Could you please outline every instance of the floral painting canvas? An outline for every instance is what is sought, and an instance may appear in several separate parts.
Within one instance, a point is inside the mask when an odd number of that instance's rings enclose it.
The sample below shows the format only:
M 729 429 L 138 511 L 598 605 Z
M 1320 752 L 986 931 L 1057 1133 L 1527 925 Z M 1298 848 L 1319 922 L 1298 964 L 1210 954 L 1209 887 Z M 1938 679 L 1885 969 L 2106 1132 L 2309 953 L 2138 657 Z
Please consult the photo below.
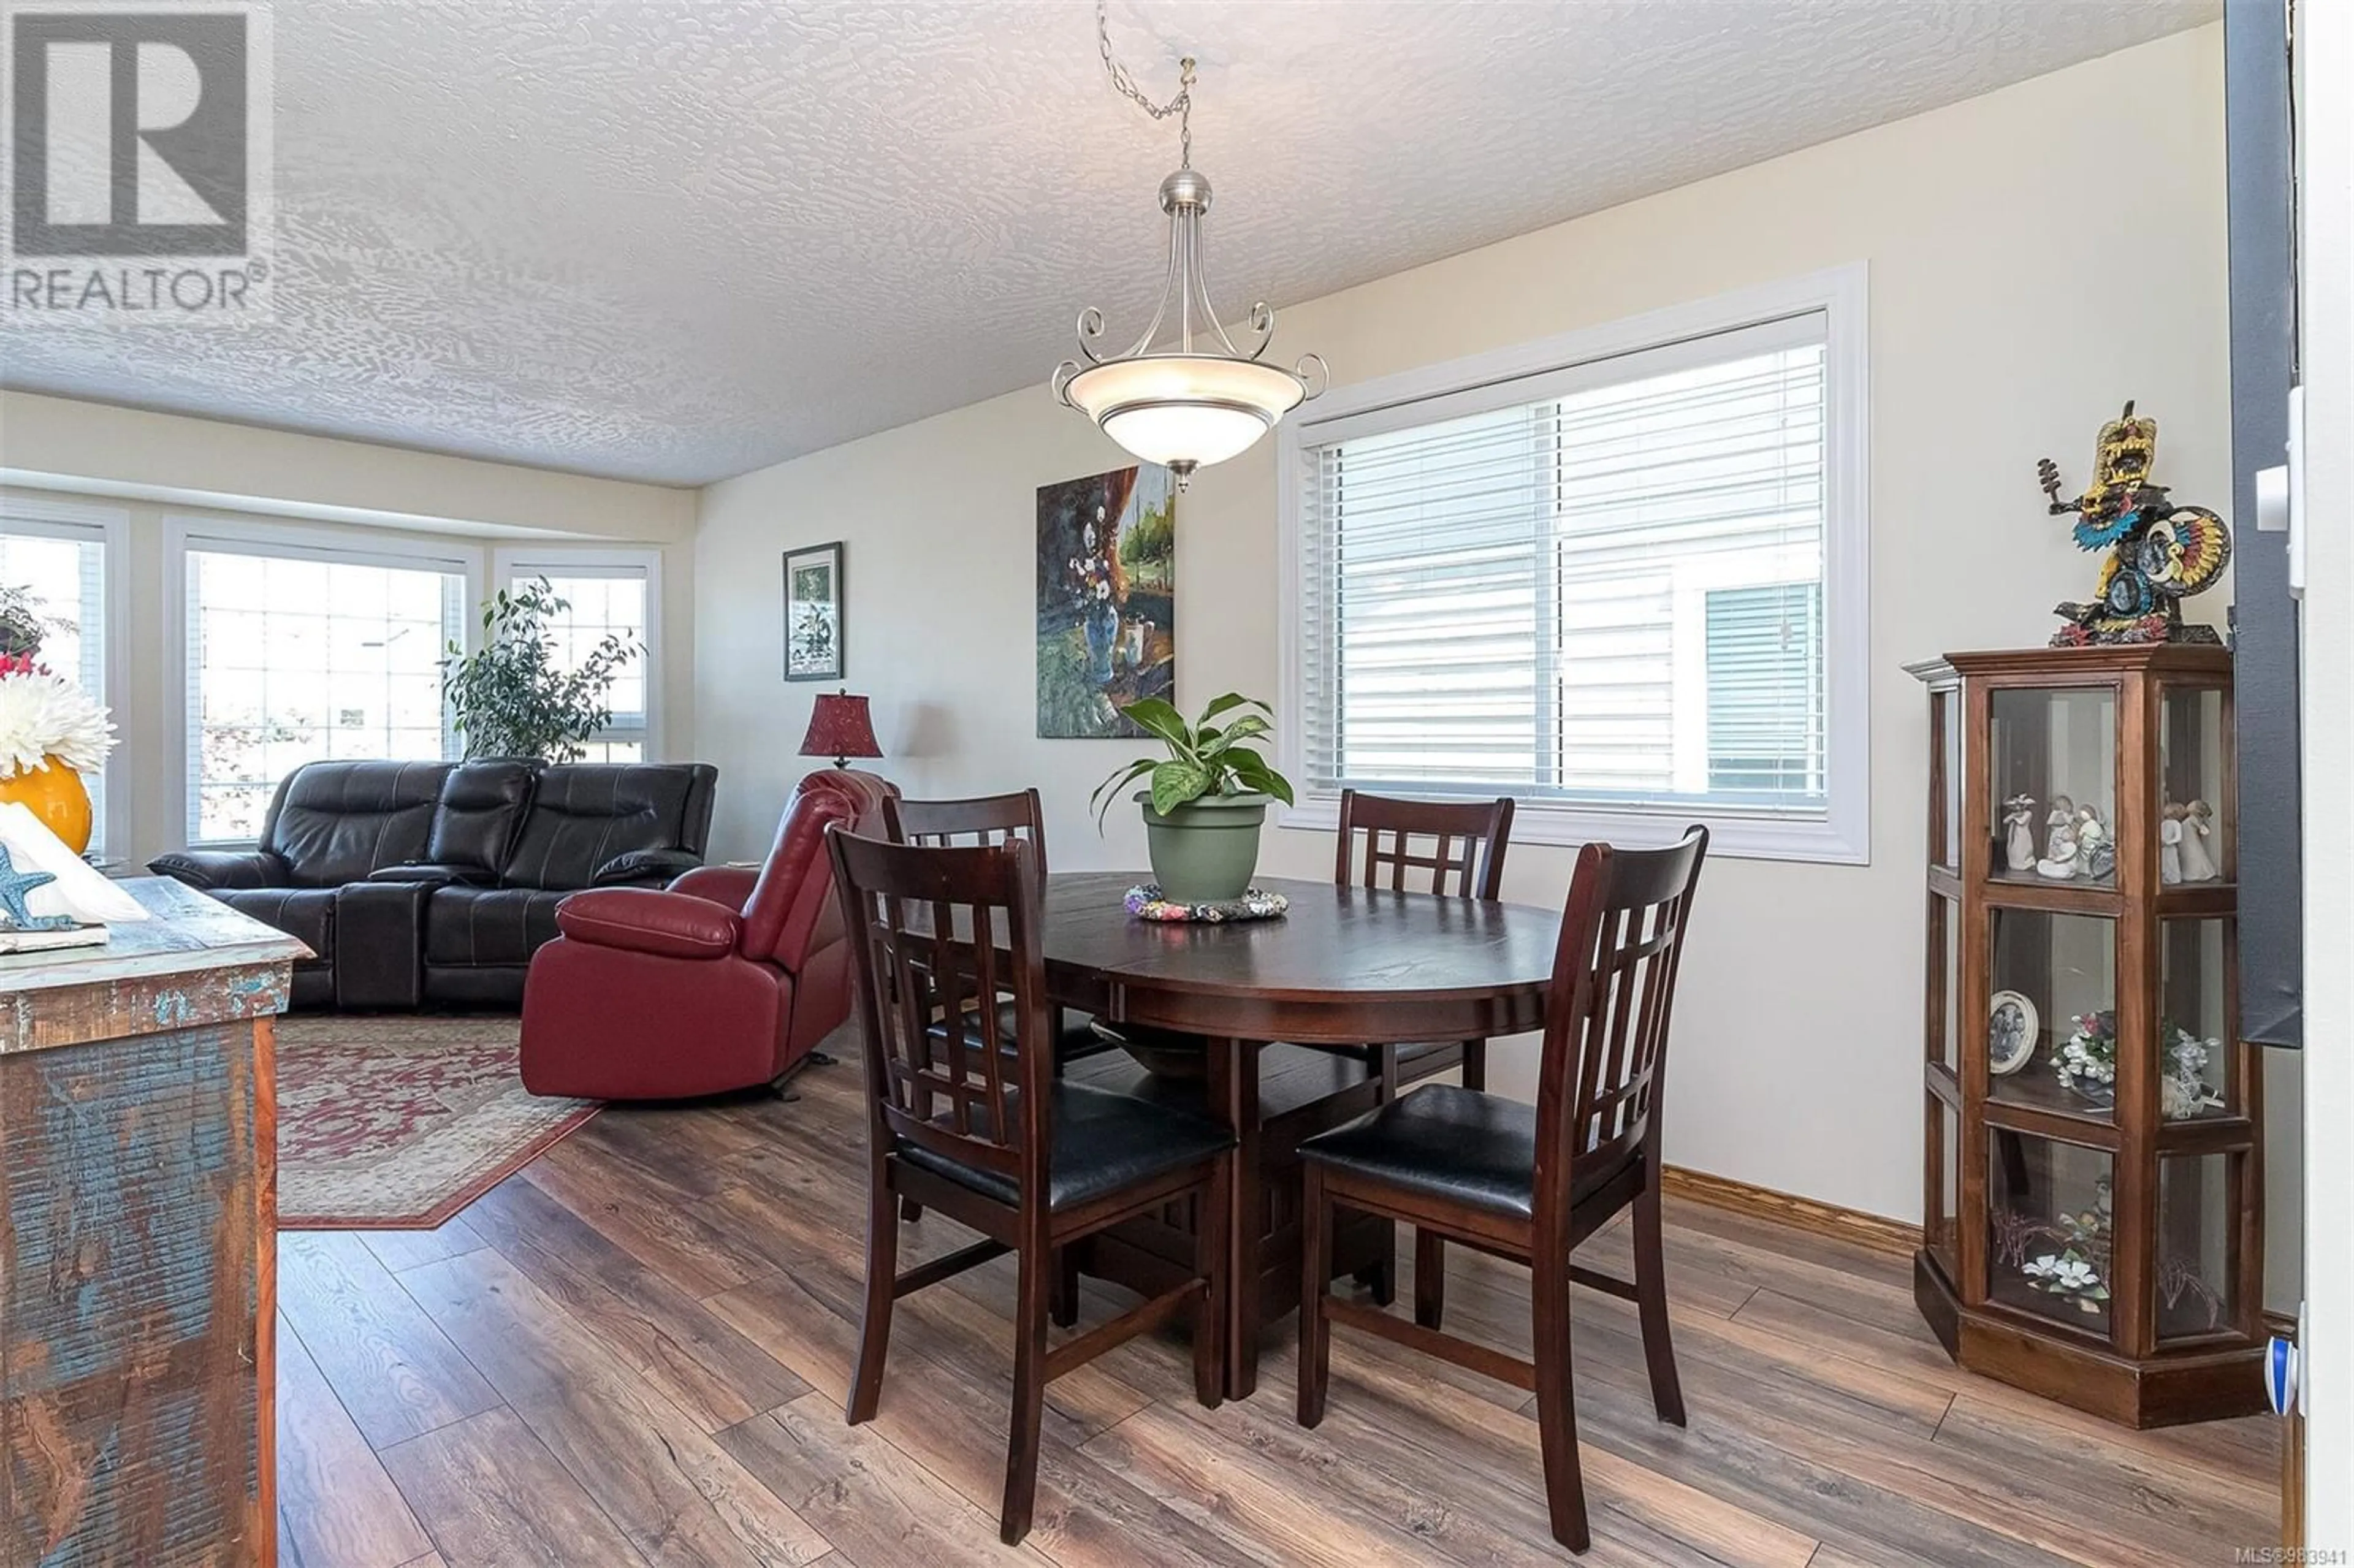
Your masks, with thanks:
M 1174 697 L 1174 496 L 1172 475 L 1162 466 L 1142 465 L 1041 487 L 1037 493 L 1037 735 L 1048 738 L 1091 738 L 1141 735 L 1118 710 L 1141 696 Z
M 843 674 L 843 546 L 839 542 L 786 554 L 783 561 L 785 600 L 784 636 L 786 681 L 836 680 Z

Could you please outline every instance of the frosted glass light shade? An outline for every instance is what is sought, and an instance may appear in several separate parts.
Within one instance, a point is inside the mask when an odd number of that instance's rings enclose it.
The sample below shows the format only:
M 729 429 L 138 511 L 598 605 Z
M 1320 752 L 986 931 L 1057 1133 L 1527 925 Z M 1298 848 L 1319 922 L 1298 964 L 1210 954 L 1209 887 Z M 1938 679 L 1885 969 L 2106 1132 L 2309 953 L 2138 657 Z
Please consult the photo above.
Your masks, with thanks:
M 1124 448 L 1140 458 L 1186 472 L 1196 466 L 1224 461 L 1247 449 L 1305 397 L 1305 387 L 1297 376 L 1270 366 L 1217 355 L 1167 355 L 1144 356 L 1090 366 L 1070 379 L 1065 395 Z

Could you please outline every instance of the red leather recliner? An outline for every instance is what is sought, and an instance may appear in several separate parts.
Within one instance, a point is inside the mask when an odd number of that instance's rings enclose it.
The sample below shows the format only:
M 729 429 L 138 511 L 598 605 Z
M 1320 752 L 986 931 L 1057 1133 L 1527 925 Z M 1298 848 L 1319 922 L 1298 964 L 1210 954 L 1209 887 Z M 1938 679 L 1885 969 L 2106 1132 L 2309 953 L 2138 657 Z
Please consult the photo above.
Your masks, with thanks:
M 521 1076 L 533 1094 L 613 1099 L 680 1099 L 777 1081 L 850 1015 L 853 997 L 850 960 L 823 834 L 831 822 L 879 832 L 881 802 L 898 791 L 878 775 L 827 768 L 806 777 L 796 789 L 762 868 L 707 867 L 691 871 L 663 889 L 595 889 L 571 895 L 556 911 L 560 937 L 537 949 L 527 974 L 522 1012 Z

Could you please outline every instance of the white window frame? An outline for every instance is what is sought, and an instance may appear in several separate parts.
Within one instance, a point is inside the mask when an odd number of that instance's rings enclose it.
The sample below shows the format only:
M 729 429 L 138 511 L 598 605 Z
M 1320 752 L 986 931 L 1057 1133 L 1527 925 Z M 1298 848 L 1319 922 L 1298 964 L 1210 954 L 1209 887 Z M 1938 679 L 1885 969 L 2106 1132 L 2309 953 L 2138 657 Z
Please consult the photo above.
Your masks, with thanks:
M 0 494 L 0 532 L 98 544 L 101 550 L 103 619 L 101 632 L 102 690 L 98 695 L 115 725 L 117 742 L 102 768 L 104 810 L 90 848 L 91 853 L 119 856 L 126 853 L 133 837 L 133 803 L 128 753 L 137 749 L 124 708 L 129 683 L 131 602 L 130 519 L 129 510 L 43 496 Z
M 493 554 L 493 579 L 499 588 L 512 588 L 515 582 L 538 577 L 642 576 L 645 583 L 646 607 L 642 662 L 646 695 L 643 728 L 618 725 L 599 732 L 594 738 L 600 742 L 639 742 L 643 761 L 663 760 L 662 738 L 663 678 L 662 552 L 658 548 L 540 546 L 497 549 Z
M 1776 816 L 1702 802 L 1603 807 L 1542 797 L 1521 800 L 1513 822 L 1516 839 L 1555 844 L 1661 841 L 1696 817 L 1709 821 L 1712 853 L 1748 858 L 1864 865 L 1870 859 L 1870 563 L 1868 280 L 1866 264 L 1858 262 L 1331 390 L 1278 431 L 1279 690 L 1292 720 L 1278 727 L 1278 760 L 1288 776 L 1304 779 L 1303 489 L 1312 450 L 1340 439 L 1418 426 L 1543 399 L 1528 384 L 1630 355 L 1694 343 L 1695 358 L 1707 353 L 1703 338 L 1819 313 L 1825 317 L 1825 516 L 1821 571 L 1826 670 L 1826 809 L 1819 817 Z M 1338 826 L 1338 789 L 1309 791 L 1278 817 L 1282 827 L 1330 832 Z
M 195 820 L 188 808 L 193 782 L 188 747 L 192 716 L 187 710 L 188 659 L 187 555 L 224 546 L 231 553 L 277 556 L 399 568 L 432 567 L 462 575 L 465 612 L 460 616 L 461 643 L 470 652 L 479 641 L 478 607 L 483 595 L 484 550 L 455 540 L 440 543 L 389 535 L 376 537 L 341 531 L 197 515 L 169 514 L 164 517 L 164 657 L 165 758 L 179 820 L 176 835 L 187 847 L 246 847 L 250 840 L 200 840 L 194 836 Z

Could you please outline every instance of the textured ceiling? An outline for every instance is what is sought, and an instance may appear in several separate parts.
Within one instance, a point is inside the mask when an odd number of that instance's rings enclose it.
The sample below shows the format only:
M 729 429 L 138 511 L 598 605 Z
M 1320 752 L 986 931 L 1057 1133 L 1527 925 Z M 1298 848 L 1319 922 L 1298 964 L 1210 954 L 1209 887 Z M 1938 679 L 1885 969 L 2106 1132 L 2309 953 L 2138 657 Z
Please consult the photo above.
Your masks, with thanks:
M 276 5 L 278 276 L 274 323 L 237 328 L 9 326 L 0 337 L 0 382 L 18 387 L 631 479 L 703 483 L 1046 378 L 1084 302 L 1104 307 L 1114 339 L 1141 325 L 1165 242 L 1152 192 L 1176 159 L 1175 134 L 1110 92 L 1083 0 L 799 4 L 769 0 L 302 1 Z M 1211 282 L 1223 310 L 1300 300 L 1978 93 L 2212 18 L 2219 0 L 1115 0 L 1114 41 L 1156 97 L 1172 90 L 1178 53 L 1200 56 L 1194 154 L 1217 191 L 1207 228 Z

